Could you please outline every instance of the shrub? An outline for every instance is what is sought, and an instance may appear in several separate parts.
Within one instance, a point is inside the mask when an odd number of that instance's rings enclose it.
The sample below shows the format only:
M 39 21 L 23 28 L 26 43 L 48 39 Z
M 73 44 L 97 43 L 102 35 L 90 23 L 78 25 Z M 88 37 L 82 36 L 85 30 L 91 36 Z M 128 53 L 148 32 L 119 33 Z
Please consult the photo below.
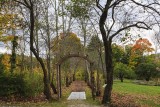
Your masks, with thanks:
M 1 75 L 4 71 L 4 65 L 2 64 L 2 60 L 3 56 L 4 55 L 0 54 L 0 73 Z
M 5 73 L 4 72 L 1 76 L 0 74 L 0 96 L 4 96 L 7 97 L 12 96 L 29 97 L 33 97 L 41 93 L 42 91 L 43 93 L 43 82 L 42 75 L 41 75 L 37 73 L 32 74 L 32 75 L 28 73 L 24 75 L 25 74 L 9 74 L 9 75 Z
M 115 67 L 114 68 L 114 76 L 119 78 L 121 81 L 122 82 L 123 82 L 123 78 L 131 79 L 135 78 L 135 74 L 133 70 L 128 66 L 126 64 L 120 63 L 116 63 Z
M 138 77 L 138 79 L 146 79 L 144 80 L 149 81 L 151 77 L 155 77 L 158 72 L 157 72 L 156 68 L 157 66 L 153 63 L 141 63 L 137 66 L 136 71 L 136 73 Z
M 24 78 L 25 82 L 25 86 L 24 91 L 24 93 L 25 91 L 24 96 L 31 97 L 37 96 L 39 94 L 43 92 L 43 78 L 41 74 L 34 72 L 36 73 L 33 73 L 29 74 L 31 73 L 26 74 Z
M 19 95 L 17 94 L 22 95 L 24 94 L 24 90 L 23 89 L 25 86 L 25 81 L 23 79 L 23 75 L 19 75 L 15 74 L 11 75 L 12 74 L 8 75 L 6 73 L 2 73 L 0 77 L 0 96 L 5 96 L 7 97 L 13 95 Z

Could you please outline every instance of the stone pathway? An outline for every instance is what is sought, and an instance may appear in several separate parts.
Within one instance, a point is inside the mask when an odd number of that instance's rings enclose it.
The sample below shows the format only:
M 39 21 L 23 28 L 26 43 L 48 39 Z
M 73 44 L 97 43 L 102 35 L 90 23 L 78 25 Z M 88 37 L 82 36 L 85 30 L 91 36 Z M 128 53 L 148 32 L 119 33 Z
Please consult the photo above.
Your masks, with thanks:
M 75 81 L 72 83 L 72 87 L 71 91 L 72 91 L 70 95 L 67 100 L 85 100 L 86 98 L 85 90 L 86 84 L 84 81 Z
M 85 92 L 72 92 L 68 98 L 67 100 L 85 100 L 86 99 L 86 95 Z
M 68 100 L 67 103 L 68 101 L 67 107 L 101 107 L 103 106 L 98 106 L 87 103 L 86 99 L 86 95 L 85 90 L 87 86 L 88 88 L 87 84 L 83 81 L 74 81 L 70 87 L 71 93 L 67 99 Z

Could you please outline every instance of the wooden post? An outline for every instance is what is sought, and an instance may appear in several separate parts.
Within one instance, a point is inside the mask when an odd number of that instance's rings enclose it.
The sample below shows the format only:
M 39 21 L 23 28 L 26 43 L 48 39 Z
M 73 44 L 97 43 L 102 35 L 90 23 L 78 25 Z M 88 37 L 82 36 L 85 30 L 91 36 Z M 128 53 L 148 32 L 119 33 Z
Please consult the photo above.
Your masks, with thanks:
M 60 70 L 59 72 L 59 65 L 57 65 L 57 86 L 58 98 L 59 101 L 60 97 L 60 81 L 58 80 L 60 80 L 59 76 L 60 78 L 59 74 Z
M 95 85 L 94 76 L 93 67 L 93 63 L 90 63 L 91 76 L 91 83 L 92 95 L 93 100 L 95 100 L 95 89 L 96 89 Z
M 57 65 L 57 86 L 58 98 L 59 100 L 62 96 L 62 92 L 61 85 L 61 72 L 60 65 Z
M 62 93 L 61 82 L 61 65 L 59 65 L 59 81 L 60 87 L 59 85 L 60 93 L 60 99 L 62 97 Z

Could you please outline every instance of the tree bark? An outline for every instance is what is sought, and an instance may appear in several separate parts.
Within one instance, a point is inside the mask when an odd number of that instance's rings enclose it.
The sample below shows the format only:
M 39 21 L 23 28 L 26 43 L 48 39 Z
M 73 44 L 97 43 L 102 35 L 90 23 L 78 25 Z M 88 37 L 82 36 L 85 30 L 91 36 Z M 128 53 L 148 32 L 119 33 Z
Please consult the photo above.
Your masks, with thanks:
M 35 49 L 33 44 L 35 43 L 33 43 L 34 39 L 34 23 L 35 25 L 34 14 L 33 4 L 32 1 L 29 7 L 30 13 L 30 49 L 33 53 L 40 64 L 42 68 L 44 76 L 43 78 L 44 86 L 44 94 L 48 100 L 52 100 L 53 99 L 51 95 L 50 86 L 50 84 L 47 71 L 43 62 L 42 58 L 40 57 L 39 56 Z
M 53 80 L 50 85 L 52 89 L 52 91 L 55 93 L 53 94 L 57 94 L 57 91 L 55 86 L 53 82 Z
M 100 96 L 100 83 L 99 74 L 99 70 L 97 70 L 97 85 L 96 96 Z
M 10 59 L 11 65 L 10 72 L 13 73 L 13 72 L 16 67 L 16 52 L 17 42 L 17 38 L 19 37 L 14 36 L 14 39 L 12 41 L 12 54 Z
M 66 87 L 69 87 L 69 79 L 67 75 L 66 78 Z
M 75 72 L 73 75 L 73 80 L 74 82 L 76 78 L 75 77 Z
M 102 101 L 102 105 L 103 104 L 110 106 L 111 98 L 111 94 L 113 82 L 113 71 L 112 56 L 112 47 L 111 49 L 112 38 L 109 37 L 109 33 L 108 31 L 106 35 L 106 33 L 105 26 L 104 28 L 105 24 L 108 14 L 109 8 L 111 4 L 112 0 L 107 0 L 106 4 L 104 9 L 100 10 L 102 11 L 102 15 L 100 16 L 99 25 L 102 37 L 105 50 L 105 60 L 106 68 L 107 76 L 106 80 L 107 84 L 105 88 L 103 97 Z M 98 6 L 99 8 L 99 4 L 97 4 Z M 99 3 L 98 0 L 97 3 Z
M 122 83 L 123 81 L 123 79 L 124 75 L 121 71 L 119 74 L 119 78 L 121 81 Z
M 53 94 L 57 94 L 58 93 L 56 88 L 53 82 L 54 78 L 54 72 L 52 72 L 51 84 L 50 85 L 52 89 L 52 91 L 55 93 Z
M 107 41 L 107 44 L 105 44 L 105 58 L 106 64 L 107 78 L 107 84 L 105 88 L 103 97 L 102 104 L 110 104 L 111 100 L 111 94 L 113 82 L 113 69 L 112 58 L 112 54 L 111 41 Z

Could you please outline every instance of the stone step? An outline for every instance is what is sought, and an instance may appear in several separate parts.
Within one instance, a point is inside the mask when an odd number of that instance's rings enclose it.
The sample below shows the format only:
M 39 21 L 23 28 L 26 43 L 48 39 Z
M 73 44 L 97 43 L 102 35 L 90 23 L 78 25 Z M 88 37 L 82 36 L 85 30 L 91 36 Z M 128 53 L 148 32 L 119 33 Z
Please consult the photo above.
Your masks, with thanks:
M 85 100 L 86 99 L 86 95 L 85 92 L 71 92 L 71 93 L 67 100 Z

